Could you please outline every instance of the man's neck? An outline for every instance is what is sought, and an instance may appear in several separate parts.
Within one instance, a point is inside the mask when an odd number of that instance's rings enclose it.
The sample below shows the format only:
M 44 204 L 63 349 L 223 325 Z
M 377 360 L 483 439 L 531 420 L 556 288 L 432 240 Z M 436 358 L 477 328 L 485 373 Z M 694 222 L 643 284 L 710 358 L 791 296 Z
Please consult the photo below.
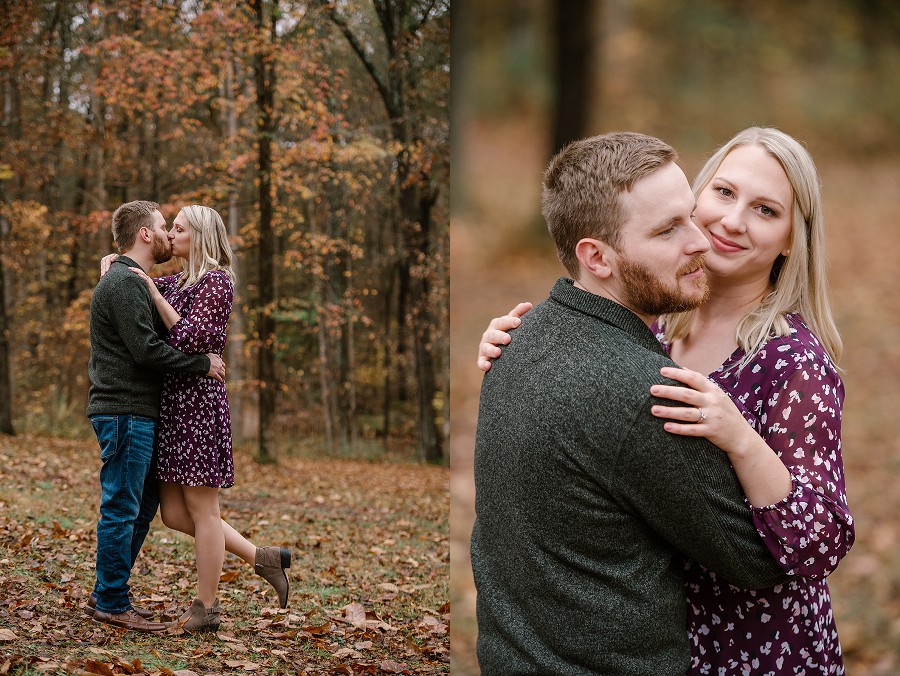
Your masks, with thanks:
M 574 286 L 589 293 L 608 299 L 624 307 L 636 315 L 649 327 L 658 319 L 658 315 L 648 315 L 638 311 L 623 301 L 615 291 L 600 283 L 594 278 L 590 276 L 590 280 L 585 283 L 578 279 L 574 280 Z
M 155 264 L 155 262 L 150 251 L 141 251 L 137 249 L 132 249 L 121 254 L 126 256 L 138 264 L 142 268 L 145 273 L 149 273 L 149 271 Z

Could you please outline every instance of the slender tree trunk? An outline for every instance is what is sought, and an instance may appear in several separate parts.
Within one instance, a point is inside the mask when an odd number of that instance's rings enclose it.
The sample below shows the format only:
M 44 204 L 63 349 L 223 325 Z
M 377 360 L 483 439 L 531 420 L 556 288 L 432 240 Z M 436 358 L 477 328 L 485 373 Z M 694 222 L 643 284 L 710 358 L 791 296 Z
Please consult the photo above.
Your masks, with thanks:
M 401 253 L 396 266 L 397 292 L 397 305 L 396 309 L 397 331 L 396 363 L 401 373 L 405 373 L 407 369 L 407 329 L 409 322 L 408 309 L 410 282 L 409 264 L 404 253 Z M 397 398 L 400 402 L 406 402 L 409 398 L 406 378 L 399 376 L 396 382 Z
M 347 288 L 344 295 L 345 320 L 342 345 L 344 353 L 342 359 L 347 375 L 345 382 L 344 402 L 347 422 L 348 444 L 352 447 L 358 442 L 357 398 L 355 383 L 355 372 L 356 368 L 354 316 L 352 308 L 352 303 L 345 300 L 354 298 L 353 287 L 353 267 L 352 258 L 348 251 L 347 258 Z M 346 235 L 349 241 L 349 231 Z
M 387 340 L 383 347 L 384 353 L 384 363 L 383 370 L 385 374 L 383 392 L 383 418 L 382 431 L 385 451 L 389 449 L 389 439 L 391 431 L 391 410 L 393 399 L 392 377 L 394 369 L 393 358 L 395 348 L 391 338 L 391 324 L 393 299 L 395 291 L 396 268 L 392 265 L 387 267 L 384 299 L 385 297 L 385 308 L 384 315 L 386 324 L 385 329 Z
M 107 208 L 108 195 L 106 187 L 106 162 L 104 146 L 106 129 L 105 125 L 106 103 L 102 96 L 96 94 L 96 80 L 102 64 L 98 62 L 91 65 L 89 76 L 89 88 L 91 92 L 88 114 L 88 120 L 93 136 L 93 141 L 91 145 L 89 167 L 94 181 L 85 181 L 91 188 L 91 194 L 88 198 L 88 211 L 97 210 L 103 210 Z M 111 251 L 112 236 L 110 226 L 96 230 L 96 239 L 91 248 L 102 255 Z M 98 39 L 103 39 L 105 24 L 101 24 Z
M 257 176 L 259 196 L 259 310 L 258 331 L 260 344 L 258 352 L 259 406 L 259 440 L 258 459 L 262 462 L 271 462 L 275 459 L 274 436 L 278 385 L 275 368 L 276 339 L 274 313 L 276 302 L 274 275 L 275 234 L 272 226 L 273 208 L 272 181 L 272 140 L 275 129 L 274 117 L 275 75 L 272 49 L 275 29 L 274 16 L 270 18 L 271 23 L 268 27 L 262 0 L 250 0 L 251 8 L 255 16 L 258 36 L 265 47 L 254 56 L 254 68 L 257 110 L 257 139 L 258 153 Z
M 9 324 L 8 302 L 3 261 L 4 244 L 10 228 L 8 220 L 0 213 L 0 433 L 15 434 L 12 422 L 12 379 L 9 336 L 11 328 Z M 21 137 L 20 101 L 17 81 L 7 72 L 3 82 L 3 122 L 11 139 L 18 141 Z M 0 182 L 0 204 L 5 204 L 8 200 L 4 190 L 5 183 Z M 17 177 L 16 186 L 17 191 L 22 189 L 21 177 Z M 0 166 L 0 172 L 4 167 Z
M 317 333 L 318 337 L 320 385 L 323 421 L 325 429 L 326 444 L 333 449 L 336 445 L 334 426 L 333 395 L 331 381 L 330 340 L 328 335 L 327 322 L 320 306 Z M 320 303 L 324 305 L 324 286 L 328 283 L 320 279 Z
M 319 365 L 320 398 L 326 445 L 330 448 L 336 448 L 337 444 L 335 429 L 337 425 L 337 408 L 333 374 L 331 337 L 328 329 L 329 322 L 328 315 L 331 304 L 331 296 L 329 278 L 332 272 L 328 257 L 322 256 L 322 272 L 317 276 L 316 285 L 317 308 L 316 319 Z M 311 234 L 329 236 L 328 220 L 326 219 L 325 231 L 320 225 L 320 220 L 314 203 L 310 204 L 308 222 Z
M 5 277 L 3 262 L 3 244 L 9 230 L 9 225 L 5 217 L 0 216 L 0 433 L 14 435 L 14 429 L 12 423 L 12 382 L 9 353 L 10 345 L 8 338 L 10 329 L 8 319 L 6 300 Z M 4 196 L 0 194 L 0 202 L 5 202 Z
M 411 331 L 413 335 L 415 367 L 420 456 L 427 462 L 438 463 L 443 460 L 442 437 L 438 430 L 435 404 L 438 390 L 435 374 L 435 361 L 433 351 L 436 345 L 430 298 L 430 288 L 428 276 L 409 276 L 409 298 L 412 320 Z M 410 266 L 426 261 L 431 252 L 430 212 L 433 201 L 422 193 L 426 187 L 409 178 L 410 169 L 407 152 L 402 150 L 398 160 L 398 181 L 400 185 L 400 196 L 401 215 L 407 250 L 406 255 Z M 395 135 L 403 133 L 395 129 Z
M 244 440 L 249 437 L 249 427 L 248 394 L 245 381 L 246 373 L 244 362 L 245 332 L 245 320 L 242 300 L 245 296 L 246 282 L 243 275 L 244 267 L 242 260 L 243 250 L 239 244 L 240 232 L 240 208 L 238 188 L 238 176 L 230 176 L 231 184 L 229 195 L 227 226 L 234 254 L 232 267 L 236 277 L 235 291 L 236 297 L 230 321 L 230 329 L 227 350 L 229 379 L 233 386 L 229 393 L 233 415 L 232 420 L 233 430 L 237 430 L 239 439 Z M 234 60 L 230 57 L 227 62 L 222 85 L 222 97 L 225 102 L 224 113 L 225 141 L 231 158 L 237 154 L 236 144 L 238 133 L 238 124 L 234 91 Z
M 568 0 L 554 3 L 556 25 L 555 36 L 556 51 L 555 78 L 557 89 L 554 111 L 554 153 L 569 143 L 586 135 L 587 127 L 588 101 L 592 100 L 589 93 L 591 89 L 591 58 L 594 0 Z

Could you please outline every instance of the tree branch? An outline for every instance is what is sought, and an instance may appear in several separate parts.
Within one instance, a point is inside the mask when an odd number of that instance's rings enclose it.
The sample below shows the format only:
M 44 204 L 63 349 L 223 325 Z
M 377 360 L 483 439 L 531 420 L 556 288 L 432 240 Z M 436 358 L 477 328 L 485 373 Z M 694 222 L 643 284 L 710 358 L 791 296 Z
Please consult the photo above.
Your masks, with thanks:
M 431 15 L 441 0 L 431 0 L 424 9 L 420 21 L 415 26 L 413 32 L 417 33 L 432 19 Z M 445 7 L 446 9 L 446 3 L 443 3 Z
M 385 105 L 389 116 L 393 117 L 396 112 L 388 86 L 384 81 L 373 62 L 366 53 L 362 45 L 352 31 L 347 22 L 337 11 L 335 5 L 328 0 L 319 0 L 320 6 L 327 11 L 332 22 L 339 28 L 373 80 Z

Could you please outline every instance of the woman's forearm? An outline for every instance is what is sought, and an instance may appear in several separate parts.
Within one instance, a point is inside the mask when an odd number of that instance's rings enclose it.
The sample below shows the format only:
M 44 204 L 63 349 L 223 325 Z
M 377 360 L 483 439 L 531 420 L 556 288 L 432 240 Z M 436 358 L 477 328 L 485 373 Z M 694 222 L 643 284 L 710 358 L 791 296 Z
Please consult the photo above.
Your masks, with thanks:
M 153 299 L 159 313 L 167 329 L 171 329 L 180 318 L 180 316 L 163 296 L 158 292 L 153 295 Z
M 752 428 L 747 430 L 742 444 L 726 451 L 749 502 L 755 507 L 764 507 L 776 504 L 788 496 L 792 488 L 792 480 L 790 472 L 779 457 Z

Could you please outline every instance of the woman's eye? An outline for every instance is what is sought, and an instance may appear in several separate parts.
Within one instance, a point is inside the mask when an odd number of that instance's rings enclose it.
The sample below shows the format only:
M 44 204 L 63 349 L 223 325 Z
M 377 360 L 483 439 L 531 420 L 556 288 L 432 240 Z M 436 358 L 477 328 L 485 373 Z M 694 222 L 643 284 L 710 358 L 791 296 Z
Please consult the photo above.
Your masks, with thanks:
M 716 190 L 717 191 L 722 195 L 726 197 L 732 197 L 734 192 L 730 189 L 725 187 L 717 187 Z
M 765 205 L 760 205 L 760 212 L 764 215 L 768 217 L 773 217 L 777 216 L 777 212 Z

